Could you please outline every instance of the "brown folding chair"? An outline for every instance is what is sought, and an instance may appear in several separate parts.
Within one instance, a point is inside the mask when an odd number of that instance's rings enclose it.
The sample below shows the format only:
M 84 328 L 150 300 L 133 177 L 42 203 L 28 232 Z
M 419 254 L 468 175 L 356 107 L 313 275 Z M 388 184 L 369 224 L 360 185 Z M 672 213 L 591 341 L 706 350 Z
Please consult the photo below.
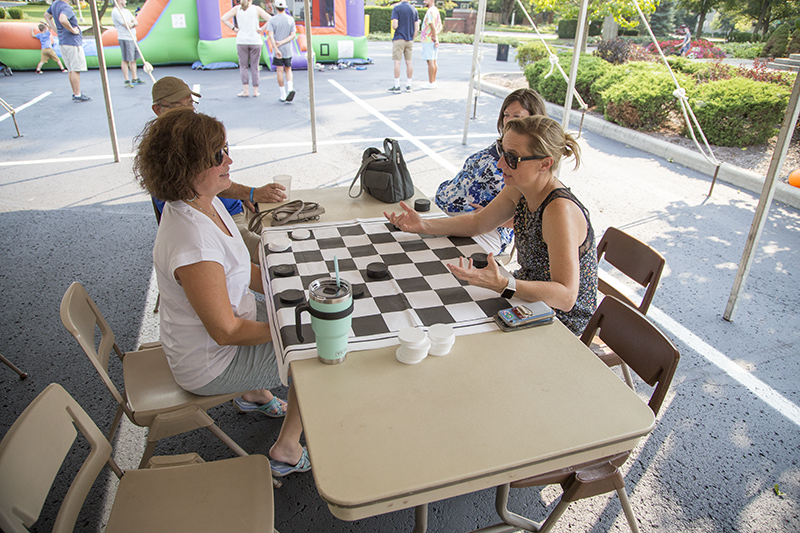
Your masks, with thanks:
M 272 531 L 274 522 L 273 495 L 269 460 L 261 454 L 209 462 L 185 461 L 179 465 L 123 472 L 111 458 L 112 447 L 86 412 L 60 385 L 53 383 L 43 390 L 23 412 L 7 432 L 0 445 L 0 528 L 7 533 L 25 532 L 38 520 L 51 488 L 67 456 L 74 447 L 79 430 L 91 449 L 71 483 L 58 511 L 53 531 L 59 533 L 73 531 L 82 506 L 99 473 L 107 463 L 120 479 L 106 529 L 109 533 L 155 531 L 184 532 L 213 532 L 226 531 L 257 532 Z
M 479 531 L 512 531 L 507 526 L 542 532 L 550 531 L 571 502 L 616 490 L 631 530 L 635 533 L 639 531 L 633 510 L 624 488 L 624 480 L 619 468 L 629 457 L 630 452 L 625 452 L 599 460 L 581 464 L 514 482 L 497 488 L 496 509 L 505 523 L 483 529 Z M 590 320 L 581 338 L 588 347 L 599 329 L 599 336 L 645 383 L 654 388 L 648 404 L 657 416 L 675 373 L 680 356 L 676 347 L 665 335 L 642 314 L 633 307 L 612 296 L 606 296 Z M 544 522 L 539 524 L 509 511 L 507 507 L 509 489 L 553 484 L 560 484 L 564 492 L 559 502 Z
M 605 295 L 611 295 L 639 310 L 642 314 L 646 314 L 652 301 L 660 280 L 665 263 L 664 257 L 651 247 L 617 228 L 609 227 L 598 244 L 597 251 L 598 264 L 603 258 L 612 266 L 645 289 L 642 301 L 638 305 L 614 287 L 602 276 L 598 276 L 598 290 Z M 622 369 L 626 382 L 631 388 L 633 384 L 628 368 L 612 350 L 595 338 L 590 348 L 609 366 L 622 365 Z
M 176 383 L 161 346 L 154 344 L 134 352 L 123 353 L 116 343 L 114 334 L 94 302 L 80 283 L 74 281 L 67 290 L 61 302 L 60 313 L 62 323 L 77 340 L 118 404 L 118 408 L 108 438 L 111 443 L 124 413 L 137 426 L 149 428 L 147 445 L 139 467 L 144 467 L 152 455 L 158 440 L 202 427 L 207 428 L 237 455 L 244 456 L 249 455 L 215 424 L 206 410 L 238 397 L 242 392 L 212 396 L 198 396 L 184 390 Z M 112 348 L 122 362 L 125 388 L 121 394 L 108 374 L 109 363 Z M 95 346 L 95 327 L 100 333 L 99 345 Z

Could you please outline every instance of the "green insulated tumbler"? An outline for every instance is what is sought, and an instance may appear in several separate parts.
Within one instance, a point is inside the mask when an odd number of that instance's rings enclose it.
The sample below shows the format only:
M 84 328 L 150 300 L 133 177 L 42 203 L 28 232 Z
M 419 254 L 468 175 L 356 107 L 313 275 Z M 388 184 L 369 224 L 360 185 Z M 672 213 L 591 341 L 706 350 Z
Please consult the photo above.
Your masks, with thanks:
M 322 278 L 312 281 L 309 287 L 309 301 L 297 306 L 295 310 L 297 336 L 300 341 L 304 342 L 301 325 L 301 315 L 302 311 L 308 311 L 311 316 L 311 324 L 316 340 L 317 353 L 320 360 L 327 364 L 336 364 L 344 361 L 347 351 L 349 333 L 352 321 L 353 303 L 352 290 L 350 284 L 344 280 L 337 280 L 333 278 Z

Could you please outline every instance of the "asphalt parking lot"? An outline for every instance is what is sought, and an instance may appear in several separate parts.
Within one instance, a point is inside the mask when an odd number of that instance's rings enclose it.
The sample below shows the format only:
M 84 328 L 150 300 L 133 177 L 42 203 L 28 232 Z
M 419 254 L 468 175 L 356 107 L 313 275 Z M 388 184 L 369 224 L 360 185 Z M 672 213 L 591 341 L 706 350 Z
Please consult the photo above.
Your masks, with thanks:
M 628 492 L 643 531 L 733 532 L 800 531 L 800 329 L 800 210 L 778 203 L 772 206 L 733 323 L 722 319 L 759 195 L 721 181 L 707 198 L 711 177 L 585 130 L 581 136 L 584 164 L 574 172 L 565 164 L 561 178 L 589 208 L 597 237 L 613 225 L 654 246 L 668 262 L 649 315 L 675 342 L 683 357 L 654 431 L 641 442 L 624 468 Z M 121 161 L 114 163 L 98 71 L 82 74 L 83 89 L 94 100 L 74 105 L 65 74 L 21 72 L 0 79 L 0 96 L 19 110 L 16 117 L 24 136 L 16 139 L 12 119 L 0 117 L 0 181 L 1 259 L 0 352 L 30 374 L 25 382 L 0 365 L 0 434 L 4 434 L 25 406 L 50 382 L 61 382 L 105 432 L 115 413 L 112 399 L 57 315 L 61 296 L 72 281 L 80 281 L 103 311 L 124 351 L 158 337 L 151 249 L 157 228 L 149 199 L 132 180 L 131 158 L 136 136 L 151 117 L 149 86 L 124 90 L 119 69 L 108 72 Z M 258 186 L 278 174 L 292 174 L 295 189 L 348 185 L 357 171 L 362 151 L 388 137 L 399 138 L 417 187 L 428 195 L 456 172 L 467 156 L 492 142 L 501 98 L 485 93 L 466 102 L 473 48 L 465 45 L 442 45 L 438 89 L 391 95 L 390 44 L 369 42 L 371 64 L 365 69 L 315 71 L 316 146 L 312 145 L 307 71 L 294 73 L 298 95 L 293 104 L 279 103 L 274 73 L 263 72 L 260 98 L 236 98 L 241 88 L 236 70 L 194 71 L 187 66 L 156 67 L 155 76 L 178 75 L 203 94 L 198 110 L 219 117 L 227 127 L 235 181 Z M 276 529 L 286 532 L 384 532 L 412 530 L 412 509 L 349 523 L 335 519 L 317 493 L 311 474 L 290 476 L 275 493 Z M 495 522 L 493 490 L 430 504 L 429 531 L 465 531 Z M 556 531 L 629 531 L 617 498 L 602 496 L 572 504 Z M 227 404 L 209 412 L 222 428 L 248 452 L 265 454 L 280 430 L 278 421 L 239 415 Z M 75 530 L 102 531 L 115 487 L 114 475 L 106 471 L 92 489 Z M 232 456 L 230 451 L 204 432 L 194 432 L 159 443 L 157 454 L 197 451 L 206 461 Z M 513 491 L 510 508 L 536 518 L 552 507 L 559 491 L 550 488 Z M 113 446 L 122 468 L 135 468 L 144 445 L 144 431 L 125 422 Z M 50 531 L 67 485 L 58 482 L 34 531 Z M 481 73 L 518 71 L 516 63 L 495 61 L 496 45 L 482 46 Z M 476 390 L 487 399 L 480 417 L 492 415 L 492 398 L 503 390 Z M 415 85 L 425 80 L 425 64 L 415 59 Z M 470 129 L 467 144 L 462 144 L 465 121 Z M 73 456 L 64 473 L 75 472 Z

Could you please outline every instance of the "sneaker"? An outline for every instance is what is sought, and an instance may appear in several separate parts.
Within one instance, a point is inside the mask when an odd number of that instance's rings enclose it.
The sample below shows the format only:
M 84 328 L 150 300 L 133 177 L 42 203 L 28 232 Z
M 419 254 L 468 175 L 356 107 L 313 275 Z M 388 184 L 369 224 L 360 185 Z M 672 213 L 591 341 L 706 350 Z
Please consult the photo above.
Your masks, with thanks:
M 75 96 L 74 94 L 72 98 L 73 102 L 85 102 L 90 100 L 92 99 L 84 94 L 79 95 L 81 96 Z
M 281 96 L 279 99 L 280 102 L 286 102 L 286 98 L 285 96 Z
M 399 93 L 401 92 L 401 88 L 398 86 L 394 86 L 390 88 L 389 87 L 388 91 L 394 93 Z
M 134 88 L 133 83 L 132 85 L 131 81 L 126 80 L 124 83 L 124 87 L 127 88 Z
M 138 78 L 134 79 L 132 81 L 133 84 L 146 84 L 146 82 Z
M 420 88 L 423 89 L 438 89 L 438 85 L 436 83 L 424 82 L 426 83 L 421 84 Z
M 406 88 L 406 92 L 412 92 L 412 87 L 411 85 L 407 85 Z
M 293 99 L 295 95 L 295 91 L 294 90 L 290 90 L 287 95 L 286 97 L 286 101 L 290 103 Z

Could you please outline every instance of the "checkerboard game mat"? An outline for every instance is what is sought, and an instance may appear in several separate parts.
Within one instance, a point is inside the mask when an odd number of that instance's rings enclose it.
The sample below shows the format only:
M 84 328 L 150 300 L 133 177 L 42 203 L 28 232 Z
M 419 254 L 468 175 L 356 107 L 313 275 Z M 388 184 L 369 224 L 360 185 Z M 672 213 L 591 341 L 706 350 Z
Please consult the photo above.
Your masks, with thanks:
M 470 238 L 421 235 L 401 232 L 383 218 L 333 223 L 304 224 L 291 227 L 265 228 L 261 236 L 264 252 L 268 315 L 273 334 L 280 368 L 292 361 L 316 355 L 313 332 L 308 312 L 301 315 L 304 344 L 296 336 L 295 305 L 281 302 L 280 293 L 290 289 L 303 290 L 307 301 L 309 284 L 315 279 L 335 277 L 334 256 L 338 261 L 340 277 L 350 282 L 355 295 L 363 289 L 363 296 L 355 298 L 348 351 L 370 349 L 398 344 L 397 332 L 405 327 L 414 326 L 426 329 L 436 323 L 452 324 L 457 336 L 497 329 L 491 318 L 497 311 L 511 307 L 517 303 L 502 298 L 494 291 L 469 285 L 457 279 L 445 265 L 484 250 Z M 367 264 L 379 262 L 388 265 L 389 277 L 377 281 L 367 276 Z M 288 237 L 293 245 L 284 252 L 270 252 L 268 244 L 281 237 Z M 295 266 L 294 275 L 283 277 L 276 275 L 274 268 L 279 265 Z M 310 230 L 311 238 L 304 240 L 291 239 L 293 228 Z

